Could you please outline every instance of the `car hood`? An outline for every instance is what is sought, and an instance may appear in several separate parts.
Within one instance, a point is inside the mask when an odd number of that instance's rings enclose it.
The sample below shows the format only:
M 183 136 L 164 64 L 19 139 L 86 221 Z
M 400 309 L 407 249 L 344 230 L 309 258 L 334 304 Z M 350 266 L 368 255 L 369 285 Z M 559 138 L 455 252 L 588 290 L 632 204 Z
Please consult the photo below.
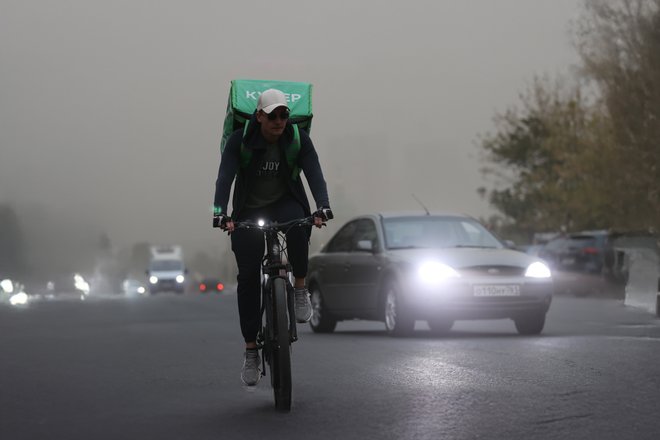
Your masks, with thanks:
M 155 276 L 159 278 L 160 279 L 173 279 L 180 275 L 184 275 L 182 270 L 168 271 L 161 271 L 153 270 L 149 272 L 151 276 Z
M 486 266 L 490 265 L 519 267 L 525 268 L 534 261 L 541 261 L 538 259 L 518 251 L 502 248 L 498 249 L 486 248 L 442 248 L 440 249 L 412 249 L 390 250 L 387 252 L 392 260 L 412 264 L 418 264 L 422 262 L 431 260 L 441 262 L 457 269 L 476 266 Z

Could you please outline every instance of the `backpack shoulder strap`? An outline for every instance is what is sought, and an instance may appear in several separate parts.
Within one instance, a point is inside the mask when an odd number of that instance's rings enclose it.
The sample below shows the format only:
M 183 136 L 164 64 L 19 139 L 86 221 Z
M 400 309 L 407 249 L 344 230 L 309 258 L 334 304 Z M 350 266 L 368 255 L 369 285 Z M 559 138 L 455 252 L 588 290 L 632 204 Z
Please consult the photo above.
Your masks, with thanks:
M 301 144 L 299 128 L 297 124 L 293 124 L 294 134 L 293 141 L 288 147 L 286 156 L 288 164 L 292 174 L 291 175 L 292 180 L 296 180 L 300 173 L 300 169 L 297 164 L 298 156 L 301 148 Z
M 252 151 L 246 148 L 243 141 L 240 149 L 240 165 L 242 169 L 246 168 L 249 164 L 252 157 Z M 243 140 L 248 130 L 249 121 L 246 121 L 243 132 Z

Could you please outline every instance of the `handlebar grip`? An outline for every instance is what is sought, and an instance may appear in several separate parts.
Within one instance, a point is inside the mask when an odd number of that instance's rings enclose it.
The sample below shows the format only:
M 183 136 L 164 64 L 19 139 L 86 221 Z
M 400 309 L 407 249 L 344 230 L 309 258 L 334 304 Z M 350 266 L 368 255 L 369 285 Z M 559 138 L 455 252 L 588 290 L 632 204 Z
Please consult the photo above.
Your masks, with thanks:
M 324 207 L 325 208 L 320 208 L 314 215 L 320 218 L 324 221 L 330 220 L 334 218 L 333 212 L 330 208 Z
M 214 215 L 213 218 L 213 227 L 215 228 L 219 228 L 223 229 L 226 227 L 226 223 L 231 221 L 231 217 L 230 217 L 223 215 Z

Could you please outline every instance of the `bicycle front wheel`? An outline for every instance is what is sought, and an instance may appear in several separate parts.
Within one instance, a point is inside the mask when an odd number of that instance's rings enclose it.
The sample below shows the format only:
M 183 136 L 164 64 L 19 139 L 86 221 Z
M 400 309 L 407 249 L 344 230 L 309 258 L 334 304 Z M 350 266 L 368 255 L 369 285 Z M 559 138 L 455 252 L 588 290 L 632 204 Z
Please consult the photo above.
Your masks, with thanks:
M 291 392 L 292 388 L 291 367 L 291 359 L 289 325 L 289 319 L 287 315 L 287 293 L 285 280 L 281 278 L 275 278 L 272 284 L 272 305 L 274 320 L 274 329 L 275 331 L 271 362 L 271 378 L 273 382 L 274 396 L 276 409 L 282 411 L 290 411 L 291 405 Z

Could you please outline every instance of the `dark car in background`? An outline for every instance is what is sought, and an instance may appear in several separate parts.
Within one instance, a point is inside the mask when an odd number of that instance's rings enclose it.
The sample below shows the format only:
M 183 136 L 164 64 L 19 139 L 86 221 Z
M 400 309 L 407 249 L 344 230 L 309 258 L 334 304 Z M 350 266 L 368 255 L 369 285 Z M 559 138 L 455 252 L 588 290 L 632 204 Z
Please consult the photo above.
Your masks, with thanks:
M 586 231 L 558 236 L 546 243 L 538 252 L 538 256 L 548 263 L 553 273 L 557 293 L 565 293 L 580 296 L 621 296 L 622 292 L 613 285 L 609 284 L 603 274 L 606 266 L 607 256 L 610 251 L 610 235 L 608 231 Z
M 604 264 L 606 251 L 608 247 L 609 236 L 606 231 L 595 231 L 593 232 L 584 232 L 560 236 L 550 241 L 538 251 L 538 256 L 550 264 L 552 269 L 596 274 L 600 274 Z
M 79 273 L 62 273 L 52 277 L 46 282 L 45 291 L 42 292 L 47 299 L 63 299 L 86 300 L 90 293 L 90 285 L 86 279 Z
M 203 294 L 208 293 L 220 293 L 224 291 L 224 285 L 219 279 L 215 278 L 205 278 L 198 283 L 198 288 L 199 292 Z
M 455 214 L 386 214 L 378 213 L 354 218 L 343 226 L 318 253 L 309 259 L 308 281 L 313 309 L 310 325 L 314 332 L 333 332 L 338 321 L 356 319 L 384 321 L 387 334 L 404 335 L 412 332 L 416 320 L 425 320 L 434 334 L 449 331 L 456 320 L 495 319 L 512 319 L 520 334 L 537 334 L 542 331 L 553 294 L 553 284 L 550 270 L 540 259 L 508 248 L 476 220 L 467 216 Z
M 599 230 L 597 231 L 585 231 L 558 236 L 547 243 L 538 251 L 538 256 L 548 263 L 553 273 L 557 290 L 561 292 L 572 293 L 580 296 L 587 295 L 600 295 L 622 297 L 625 292 L 625 285 L 628 279 L 629 261 L 630 254 L 636 249 L 642 248 L 651 249 L 658 253 L 658 236 L 652 232 L 638 231 L 619 231 Z
M 123 279 L 122 286 L 122 291 L 125 296 L 133 297 L 142 295 L 146 295 L 147 293 L 146 283 L 143 282 L 136 279 L 131 278 Z

